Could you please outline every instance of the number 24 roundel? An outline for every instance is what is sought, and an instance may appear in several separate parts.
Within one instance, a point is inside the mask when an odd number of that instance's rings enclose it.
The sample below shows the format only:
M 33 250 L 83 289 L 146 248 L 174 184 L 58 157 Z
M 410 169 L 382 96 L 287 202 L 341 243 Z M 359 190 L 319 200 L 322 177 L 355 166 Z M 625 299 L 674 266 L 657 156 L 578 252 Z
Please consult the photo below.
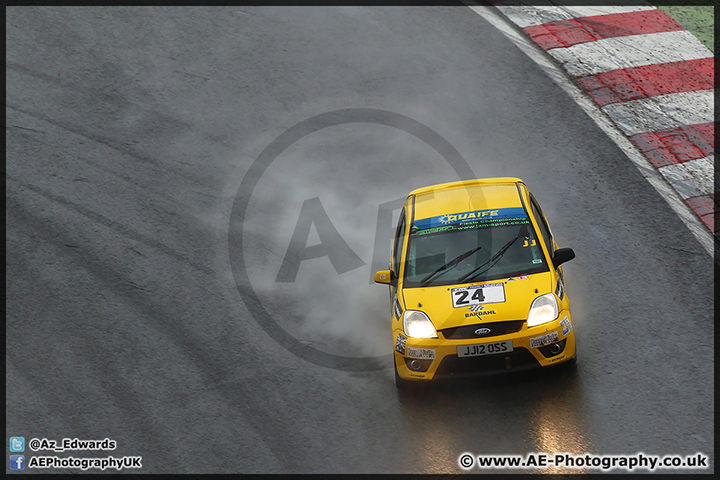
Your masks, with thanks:
M 504 286 L 501 282 L 500 284 L 487 284 L 467 287 L 463 287 L 452 289 L 451 293 L 452 295 L 453 307 L 457 308 L 486 303 L 496 303 L 505 301 Z

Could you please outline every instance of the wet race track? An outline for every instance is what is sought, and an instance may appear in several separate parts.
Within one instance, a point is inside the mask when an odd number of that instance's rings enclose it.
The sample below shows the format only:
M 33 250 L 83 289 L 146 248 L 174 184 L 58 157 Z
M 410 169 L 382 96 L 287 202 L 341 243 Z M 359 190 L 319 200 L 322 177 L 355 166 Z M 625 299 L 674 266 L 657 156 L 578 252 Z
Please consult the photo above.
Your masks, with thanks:
M 73 456 L 141 455 L 144 473 L 458 473 L 461 453 L 486 454 L 568 453 L 682 455 L 713 452 L 713 262 L 691 233 L 621 151 L 563 91 L 501 33 L 467 7 L 397 8 L 73 8 L 13 7 L 7 8 L 7 437 L 113 439 L 119 444 L 114 452 L 75 452 Z M 387 265 L 391 232 L 401 201 L 413 188 L 465 178 L 520 176 L 541 203 L 561 247 L 571 246 L 578 256 L 564 267 L 578 345 L 577 369 L 452 382 L 411 395 L 398 395 L 393 380 L 387 287 L 371 283 L 371 273 Z

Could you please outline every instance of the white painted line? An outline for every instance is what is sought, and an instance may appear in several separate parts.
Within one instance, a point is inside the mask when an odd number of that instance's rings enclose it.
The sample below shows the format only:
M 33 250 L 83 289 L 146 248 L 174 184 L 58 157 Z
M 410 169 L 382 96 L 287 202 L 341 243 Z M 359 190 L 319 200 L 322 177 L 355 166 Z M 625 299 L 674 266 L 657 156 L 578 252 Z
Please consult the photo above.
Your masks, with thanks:
M 607 105 L 601 108 L 629 136 L 641 133 L 668 130 L 684 125 L 689 125 L 712 122 L 714 121 L 714 90 L 703 90 L 701 91 L 676 93 L 663 95 Z
M 664 63 L 713 57 L 713 53 L 706 47 L 691 33 L 685 30 L 677 31 L 615 37 L 574 45 L 570 47 L 556 48 L 547 51 L 563 65 L 572 76 L 581 77 L 621 69 L 653 64 Z
M 707 157 L 693 160 L 679 164 L 668 165 L 658 169 L 668 182 L 677 190 L 681 197 L 685 199 L 701 195 L 708 195 L 714 193 L 714 154 Z
M 656 190 L 686 225 L 690 231 L 710 256 L 714 256 L 714 240 L 712 234 L 695 213 L 635 145 L 618 129 L 601 109 L 573 82 L 560 67 L 549 58 L 543 50 L 522 33 L 518 31 L 516 26 L 492 7 L 480 6 L 470 3 L 473 0 L 464 0 L 471 10 L 483 17 L 486 21 L 502 32 L 519 48 L 541 67 L 596 123 L 623 151 L 639 170 L 641 174 Z
M 503 6 L 502 3 L 495 4 L 499 10 L 513 20 L 513 22 L 522 28 L 539 25 L 546 23 L 582 17 L 613 14 L 620 13 L 627 13 L 648 10 L 654 10 L 655 6 L 600 6 L 592 7 L 570 6 L 542 6 L 536 5 L 540 2 L 531 2 L 534 7 L 522 6 Z

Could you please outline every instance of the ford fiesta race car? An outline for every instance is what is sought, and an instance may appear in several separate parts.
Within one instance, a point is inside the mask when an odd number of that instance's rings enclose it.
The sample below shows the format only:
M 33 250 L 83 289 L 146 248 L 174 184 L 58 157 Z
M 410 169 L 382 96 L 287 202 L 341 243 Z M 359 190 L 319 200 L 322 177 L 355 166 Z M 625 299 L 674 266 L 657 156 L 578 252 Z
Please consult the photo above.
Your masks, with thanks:
M 393 240 L 389 269 L 375 273 L 375 282 L 389 285 L 392 315 L 392 328 L 396 385 L 401 388 L 436 379 L 512 371 L 576 361 L 575 338 L 561 264 L 576 257 L 571 248 L 558 249 L 542 210 L 522 180 L 515 178 L 490 178 L 448 183 L 416 189 L 409 194 L 401 211 Z

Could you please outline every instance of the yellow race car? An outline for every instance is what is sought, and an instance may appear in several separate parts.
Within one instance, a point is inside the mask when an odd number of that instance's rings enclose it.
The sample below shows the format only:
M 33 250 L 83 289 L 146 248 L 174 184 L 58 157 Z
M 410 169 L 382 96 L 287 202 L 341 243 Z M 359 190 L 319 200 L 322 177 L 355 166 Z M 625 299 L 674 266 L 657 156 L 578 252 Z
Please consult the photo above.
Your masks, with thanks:
M 572 321 L 561 264 L 576 257 L 571 248 L 558 248 L 542 210 L 522 180 L 515 178 L 488 178 L 448 183 L 416 189 L 409 194 L 401 212 L 393 240 L 389 269 L 375 273 L 375 282 L 389 285 L 392 315 L 392 328 L 396 385 L 401 388 L 436 379 L 513 371 L 576 361 L 576 348 Z

